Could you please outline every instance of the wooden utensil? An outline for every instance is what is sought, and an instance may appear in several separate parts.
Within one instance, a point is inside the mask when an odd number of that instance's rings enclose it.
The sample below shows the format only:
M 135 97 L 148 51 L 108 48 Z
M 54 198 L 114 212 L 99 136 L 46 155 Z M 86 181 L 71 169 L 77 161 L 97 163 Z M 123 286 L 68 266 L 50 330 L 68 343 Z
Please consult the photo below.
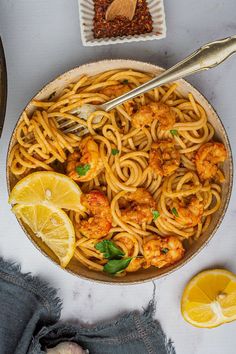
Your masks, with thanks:
M 133 18 L 135 13 L 137 2 L 137 0 L 114 0 L 109 6 L 106 12 L 106 20 L 108 20 L 108 21 L 112 20 L 118 16 L 122 16 L 127 18 L 131 21 Z

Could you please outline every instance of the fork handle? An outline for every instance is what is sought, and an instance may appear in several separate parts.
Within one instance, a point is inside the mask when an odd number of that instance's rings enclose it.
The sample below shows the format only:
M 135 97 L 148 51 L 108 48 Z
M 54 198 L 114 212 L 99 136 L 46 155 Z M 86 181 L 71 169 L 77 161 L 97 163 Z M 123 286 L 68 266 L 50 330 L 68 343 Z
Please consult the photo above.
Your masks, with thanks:
M 179 79 L 198 72 L 203 70 L 207 70 L 216 66 L 221 63 L 234 53 L 236 53 L 236 34 L 234 36 L 219 40 L 206 44 L 190 55 L 169 69 L 165 71 L 157 77 L 134 89 L 129 92 L 110 101 L 102 105 L 102 107 L 105 111 L 109 111 L 119 105 L 125 102 L 157 87 L 167 83 L 175 81 Z

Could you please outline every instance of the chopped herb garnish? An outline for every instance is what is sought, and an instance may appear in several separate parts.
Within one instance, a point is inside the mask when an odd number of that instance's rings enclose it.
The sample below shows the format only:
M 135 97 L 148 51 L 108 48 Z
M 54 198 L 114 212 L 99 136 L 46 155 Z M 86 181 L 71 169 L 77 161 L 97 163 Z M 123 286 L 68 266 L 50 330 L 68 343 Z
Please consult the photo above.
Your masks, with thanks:
M 169 250 L 168 248 L 164 248 L 162 249 L 161 250 L 162 255 L 163 254 L 167 254 Z
M 95 249 L 96 249 L 102 253 L 103 253 L 104 257 L 104 258 L 112 260 L 113 259 L 118 259 L 124 256 L 124 252 L 119 248 L 117 247 L 115 243 L 109 240 L 104 240 L 100 242 L 99 242 L 95 245 Z
M 118 154 L 119 154 L 119 150 L 114 148 L 114 149 L 111 150 L 112 155 L 114 155 L 114 156 Z
M 178 130 L 170 130 L 170 133 L 174 136 L 178 136 Z
M 123 84 L 128 84 L 129 83 L 128 79 L 124 79 L 123 82 Z
M 158 219 L 157 218 L 161 215 L 160 214 L 157 210 L 153 210 L 152 213 L 153 215 L 153 219 L 154 221 Z
M 54 98 L 55 94 L 56 96 L 56 91 L 53 92 L 49 95 L 48 100 L 52 100 L 50 99 Z
M 173 207 L 172 212 L 177 218 L 179 215 L 177 211 L 175 207 L 174 209 Z
M 81 165 L 76 167 L 76 172 L 77 172 L 79 176 L 85 176 L 90 169 L 91 168 L 89 164 L 84 164 L 86 165 Z
M 105 264 L 103 268 L 104 272 L 108 273 L 112 275 L 114 275 L 122 271 L 127 268 L 129 264 L 132 259 L 132 257 L 127 257 L 129 258 L 125 258 L 118 260 L 110 260 Z

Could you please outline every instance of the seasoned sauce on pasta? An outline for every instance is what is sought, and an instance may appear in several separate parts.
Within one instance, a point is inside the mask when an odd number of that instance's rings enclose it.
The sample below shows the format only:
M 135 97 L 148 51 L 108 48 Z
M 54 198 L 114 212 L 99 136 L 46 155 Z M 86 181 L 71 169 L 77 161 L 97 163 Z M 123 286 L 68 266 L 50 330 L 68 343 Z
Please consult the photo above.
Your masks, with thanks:
M 185 250 L 182 242 L 187 239 L 190 243 L 199 238 L 210 225 L 212 216 L 219 208 L 221 203 L 221 186 L 224 181 L 224 176 L 219 166 L 227 157 L 226 149 L 222 143 L 214 141 L 214 128 L 208 121 L 203 107 L 196 102 L 192 94 L 184 97 L 179 93 L 177 83 L 163 86 L 127 102 L 108 113 L 100 110 L 91 113 L 86 122 L 77 112 L 78 108 L 88 104 L 99 105 L 130 90 L 151 79 L 151 74 L 128 70 L 111 70 L 95 76 L 83 76 L 77 82 L 70 84 L 59 94 L 44 101 L 33 101 L 35 109 L 31 116 L 24 112 L 23 119 L 16 132 L 16 143 L 10 153 L 9 164 L 11 172 L 19 179 L 37 170 L 53 170 L 66 174 L 79 185 L 83 193 L 81 201 L 86 208 L 86 213 L 68 212 L 75 229 L 77 240 L 74 257 L 85 266 L 93 270 L 102 271 L 109 261 L 101 250 L 101 242 L 105 240 L 116 248 L 117 259 L 128 260 L 122 270 L 122 275 L 152 266 L 160 268 L 176 263 L 183 257 Z M 86 134 L 81 137 L 75 133 L 59 130 L 59 123 L 65 125 L 72 120 L 84 126 Z

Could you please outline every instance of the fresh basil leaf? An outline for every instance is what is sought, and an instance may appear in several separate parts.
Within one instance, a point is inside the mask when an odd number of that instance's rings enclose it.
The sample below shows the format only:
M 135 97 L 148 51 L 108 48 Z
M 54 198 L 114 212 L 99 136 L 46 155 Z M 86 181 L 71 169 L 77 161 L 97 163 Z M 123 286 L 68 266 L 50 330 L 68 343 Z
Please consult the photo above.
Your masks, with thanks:
M 85 176 L 90 169 L 91 168 L 89 164 L 84 164 L 86 165 L 81 165 L 76 167 L 76 172 L 77 172 L 79 176 Z
M 174 209 L 173 207 L 172 212 L 177 218 L 179 215 L 177 211 L 175 207 Z
M 99 250 L 104 256 L 104 258 L 112 260 L 113 259 L 122 258 L 120 257 L 124 256 L 124 252 L 119 248 L 115 245 L 115 243 L 109 240 L 104 240 L 100 242 L 99 242 L 95 245 L 95 249 Z
M 168 248 L 164 248 L 162 249 L 161 250 L 162 255 L 163 254 L 167 254 L 169 250 Z
M 124 79 L 123 82 L 123 84 L 128 84 L 129 83 L 128 79 Z
M 160 214 L 157 210 L 153 210 L 152 213 L 153 215 L 153 219 L 154 221 L 158 219 L 157 218 L 161 215 Z
M 111 150 L 112 155 L 114 155 L 114 156 L 118 154 L 119 154 L 119 150 L 114 148 L 114 149 Z
M 111 275 L 115 275 L 115 274 L 120 272 L 127 268 L 129 264 L 132 259 L 132 257 L 128 257 L 130 258 L 125 258 L 118 260 L 110 260 L 105 264 L 103 268 L 104 272 L 111 274 Z
M 174 136 L 178 136 L 178 130 L 170 130 L 170 133 Z

